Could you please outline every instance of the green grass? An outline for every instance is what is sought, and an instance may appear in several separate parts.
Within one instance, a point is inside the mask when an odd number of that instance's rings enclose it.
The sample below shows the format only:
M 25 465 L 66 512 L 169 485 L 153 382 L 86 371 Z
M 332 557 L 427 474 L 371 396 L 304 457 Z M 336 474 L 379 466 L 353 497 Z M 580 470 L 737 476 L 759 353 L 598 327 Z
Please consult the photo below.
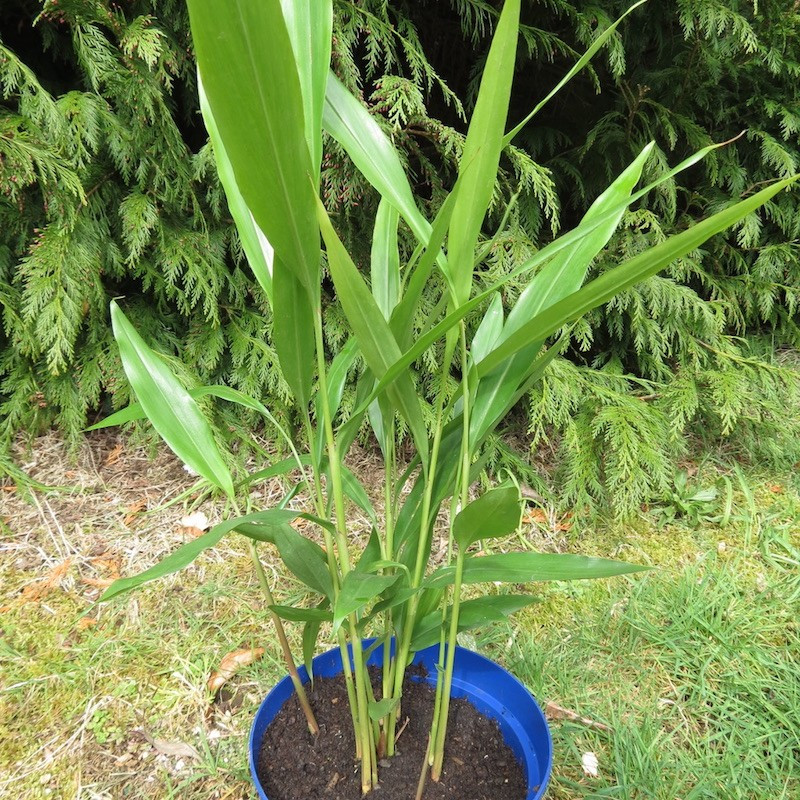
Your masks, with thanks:
M 550 800 L 586 798 L 794 800 L 800 796 L 800 512 L 799 488 L 752 476 L 737 486 L 727 524 L 704 521 L 696 529 L 679 522 L 659 530 L 649 515 L 629 525 L 566 533 L 528 526 L 523 532 L 531 547 L 566 549 L 648 563 L 656 569 L 640 578 L 544 586 L 541 601 L 506 625 L 475 633 L 477 646 L 515 672 L 538 696 L 612 728 L 608 732 L 565 720 L 552 723 L 556 762 Z M 120 554 L 124 571 L 142 567 L 176 545 L 175 516 L 154 513 L 131 531 L 114 504 L 86 493 L 83 498 L 36 496 L 41 508 L 6 497 L 0 551 L 0 762 L 0 796 L 19 798 L 250 798 L 245 751 L 247 730 L 258 702 L 282 673 L 276 642 L 263 621 L 263 607 L 243 545 L 232 538 L 182 574 L 147 586 L 129 600 L 95 611 L 99 624 L 81 631 L 74 625 L 95 595 L 81 578 L 93 575 L 90 556 L 103 547 Z M 237 674 L 230 687 L 240 692 L 241 706 L 211 713 L 205 683 L 222 656 L 231 650 L 263 644 L 266 658 Z M 59 587 L 38 602 L 21 602 L 19 591 L 69 554 L 75 563 Z M 192 744 L 199 759 L 161 755 L 137 732 L 143 728 L 153 737 Z M 298 584 L 277 572 L 279 598 L 287 603 L 303 596 Z M 600 776 L 584 776 L 580 756 L 589 750 L 598 755 Z M 107 477 L 102 491 L 111 492 L 113 481 Z M 135 493 L 147 492 L 133 480 Z

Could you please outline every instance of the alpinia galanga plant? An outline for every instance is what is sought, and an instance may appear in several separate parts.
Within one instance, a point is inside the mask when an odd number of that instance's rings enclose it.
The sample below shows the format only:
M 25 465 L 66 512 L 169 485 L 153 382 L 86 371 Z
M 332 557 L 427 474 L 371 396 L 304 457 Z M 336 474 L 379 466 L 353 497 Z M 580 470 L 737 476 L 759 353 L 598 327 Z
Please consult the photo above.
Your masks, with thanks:
M 480 470 L 480 446 L 558 352 L 558 342 L 544 350 L 547 340 L 575 319 L 701 245 L 709 237 L 742 219 L 796 179 L 778 181 L 583 285 L 590 263 L 604 247 L 629 206 L 649 191 L 700 160 L 718 145 L 702 149 L 651 185 L 635 190 L 652 148 L 649 144 L 593 204 L 579 224 L 485 290 L 476 293 L 474 279 L 492 245 L 476 248 L 503 149 L 568 80 L 578 73 L 613 33 L 620 21 L 606 30 L 554 90 L 508 132 L 506 126 L 517 45 L 520 0 L 506 0 L 492 41 L 454 188 L 432 223 L 422 216 L 396 151 L 363 107 L 330 72 L 332 1 L 259 0 L 188 0 L 201 84 L 201 104 L 228 201 L 250 264 L 273 307 L 273 343 L 305 424 L 308 450 L 302 454 L 282 430 L 292 456 L 236 483 L 195 398 L 209 394 L 272 415 L 259 401 L 220 385 L 188 392 L 141 339 L 115 303 L 111 318 L 124 366 L 139 403 L 105 420 L 106 425 L 146 416 L 177 455 L 227 498 L 230 517 L 141 575 L 116 581 L 103 596 L 104 601 L 183 567 L 231 531 L 247 537 L 254 566 L 311 732 L 317 725 L 294 664 L 280 619 L 304 622 L 303 655 L 308 668 L 322 624 L 329 626 L 342 651 L 364 793 L 378 783 L 378 759 L 393 754 L 404 672 L 415 651 L 439 641 L 440 666 L 428 757 L 433 780 L 441 774 L 456 640 L 459 630 L 510 614 L 534 601 L 530 595 L 487 595 L 461 603 L 463 585 L 599 578 L 641 570 L 630 564 L 580 556 L 523 552 L 476 555 L 469 549 L 476 541 L 508 536 L 519 527 L 522 500 L 512 479 L 470 501 L 470 490 Z M 367 283 L 338 237 L 318 196 L 323 129 L 339 143 L 382 197 L 373 229 L 371 280 Z M 342 462 L 366 415 L 385 455 L 384 519 L 379 523 L 362 486 Z M 308 608 L 276 605 L 256 550 L 261 541 L 274 545 L 288 568 L 320 599 Z M 328 364 L 322 327 L 320 238 L 324 242 L 328 269 L 353 336 Z M 428 431 L 412 365 L 434 344 L 441 345 L 440 383 Z M 251 511 L 247 488 L 256 481 L 291 473 L 301 476 L 279 508 Z M 354 553 L 348 535 L 346 497 L 363 507 L 375 524 L 362 553 Z M 449 502 L 448 565 L 428 570 L 434 523 L 443 504 Z M 381 696 L 376 698 L 367 676 L 362 638 L 369 632 L 385 650 Z M 439 305 L 420 332 L 413 325 L 423 289 L 435 278 L 445 286 Z M 364 362 L 355 409 L 337 425 L 345 379 L 359 357 Z M 500 294 L 506 280 L 528 274 L 531 279 L 505 320 Z M 401 421 L 413 439 L 417 457 L 400 475 L 395 445 Z M 420 244 L 402 267 L 396 236 L 401 217 Z M 290 526 L 300 516 L 320 526 L 324 549 Z M 469 342 L 463 318 L 477 307 L 486 307 L 482 323 Z M 300 488 L 308 489 L 313 514 L 290 509 L 287 504 Z M 448 392 L 446 380 L 453 370 L 461 377 L 458 392 Z

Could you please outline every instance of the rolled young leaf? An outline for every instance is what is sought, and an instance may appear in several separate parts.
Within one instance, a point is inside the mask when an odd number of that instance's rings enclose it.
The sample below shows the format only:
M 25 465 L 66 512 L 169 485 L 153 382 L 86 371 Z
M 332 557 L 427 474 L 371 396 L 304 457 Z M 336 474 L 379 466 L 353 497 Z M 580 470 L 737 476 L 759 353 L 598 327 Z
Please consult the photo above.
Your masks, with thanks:
M 217 446 L 210 425 L 189 393 L 171 372 L 163 360 L 150 349 L 127 319 L 116 303 L 111 301 L 112 325 L 125 372 L 144 412 L 164 441 L 182 461 L 200 475 L 232 497 L 234 492 L 231 474 Z
M 488 582 L 519 583 L 546 581 L 596 579 L 649 570 L 649 567 L 612 560 L 568 554 L 557 554 L 521 552 L 470 557 L 464 563 L 463 582 L 467 584 Z M 425 582 L 425 587 L 440 588 L 453 583 L 456 568 L 450 566 L 437 569 Z
M 397 236 L 399 217 L 399 212 L 382 197 L 379 203 L 374 226 L 371 253 L 371 290 L 377 304 L 388 322 L 399 298 L 400 286 L 400 262 Z

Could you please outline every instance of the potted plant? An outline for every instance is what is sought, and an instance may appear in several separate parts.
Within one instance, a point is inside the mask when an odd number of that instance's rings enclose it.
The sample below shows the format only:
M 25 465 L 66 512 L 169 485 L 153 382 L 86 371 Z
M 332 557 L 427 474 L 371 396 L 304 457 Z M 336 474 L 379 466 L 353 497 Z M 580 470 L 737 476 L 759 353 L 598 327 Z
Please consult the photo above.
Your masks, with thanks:
M 476 291 L 474 276 L 493 244 L 478 244 L 503 149 L 568 80 L 580 71 L 620 24 L 606 30 L 551 93 L 507 132 L 507 116 L 517 46 L 520 0 L 506 0 L 495 31 L 453 189 L 431 222 L 421 213 L 394 146 L 356 98 L 330 72 L 332 0 L 299 3 L 292 0 L 188 0 L 201 87 L 201 106 L 230 208 L 247 258 L 272 307 L 272 341 L 304 426 L 306 445 L 303 453 L 260 401 L 221 385 L 187 391 L 112 302 L 112 321 L 124 368 L 139 402 L 105 420 L 105 426 L 146 416 L 173 451 L 227 501 L 225 520 L 140 575 L 119 580 L 102 595 L 104 601 L 183 567 L 230 532 L 245 536 L 290 674 L 275 698 L 296 694 L 312 735 L 318 726 L 303 684 L 313 671 L 317 637 L 325 624 L 338 648 L 316 663 L 317 672 L 343 671 L 363 794 L 381 781 L 381 764 L 394 755 L 404 678 L 414 659 L 427 662 L 435 688 L 435 704 L 416 795 L 421 797 L 429 767 L 433 782 L 441 778 L 454 676 L 460 672 L 457 633 L 475 624 L 506 616 L 533 601 L 530 595 L 487 594 L 463 601 L 463 586 L 608 577 L 642 569 L 626 563 L 571 555 L 518 552 L 476 553 L 473 544 L 510 536 L 519 526 L 522 499 L 512 477 L 474 499 L 471 493 L 481 467 L 481 445 L 559 351 L 560 340 L 544 349 L 549 339 L 581 315 L 656 272 L 759 207 L 795 179 L 776 182 L 584 284 L 589 264 L 606 244 L 630 205 L 720 145 L 706 147 L 640 190 L 636 188 L 652 150 L 651 142 L 594 203 L 575 229 L 559 237 L 485 289 Z M 341 145 L 382 197 L 375 220 L 370 281 L 365 280 L 338 236 L 319 197 L 323 128 Z M 204 395 L 242 404 L 263 414 L 286 443 L 290 457 L 236 482 L 196 399 Z M 372 426 L 384 457 L 384 516 L 379 522 L 364 488 L 343 461 L 365 419 Z M 256 548 L 264 542 L 274 545 L 287 567 L 307 586 L 315 601 L 298 608 L 275 603 Z M 322 326 L 321 241 L 338 302 L 353 332 L 349 342 L 328 362 Z M 434 344 L 438 346 L 441 379 L 427 424 L 411 368 Z M 248 489 L 255 481 L 292 473 L 297 482 L 277 508 L 252 510 Z M 347 500 L 361 506 L 373 521 L 372 536 L 359 553 L 348 535 Z M 434 523 L 442 507 L 449 507 L 446 563 L 430 568 Z M 280 620 L 303 622 L 303 669 L 298 673 Z M 500 293 L 508 279 L 528 274 L 528 284 L 506 317 Z M 339 408 L 347 377 L 363 361 L 354 410 L 342 416 Z M 401 267 L 396 230 L 401 217 L 420 244 Z M 420 301 L 435 276 L 443 287 L 435 312 L 420 320 Z M 401 426 L 415 445 L 415 459 L 401 473 L 396 444 Z M 301 516 L 318 527 L 324 546 L 300 534 L 290 524 Z M 312 511 L 292 509 L 288 503 L 299 489 L 306 489 Z M 540 797 L 549 770 L 545 761 L 527 796 Z M 465 317 L 483 312 L 476 334 L 468 336 Z M 530 745 L 531 732 L 521 731 L 516 755 Z M 367 666 L 381 663 L 380 679 L 373 686 Z M 264 723 L 259 711 L 253 746 L 259 746 Z M 459 374 L 458 390 L 449 391 L 446 376 Z

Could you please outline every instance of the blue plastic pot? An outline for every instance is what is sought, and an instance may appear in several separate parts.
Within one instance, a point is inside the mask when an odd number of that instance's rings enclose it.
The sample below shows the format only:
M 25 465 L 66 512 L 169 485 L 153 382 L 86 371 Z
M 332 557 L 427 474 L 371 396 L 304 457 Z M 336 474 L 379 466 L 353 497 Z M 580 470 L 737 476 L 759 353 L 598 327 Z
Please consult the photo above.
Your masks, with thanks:
M 544 714 L 530 693 L 520 681 L 496 663 L 472 651 L 457 646 L 451 697 L 465 698 L 483 715 L 497 721 L 504 739 L 524 767 L 528 788 L 526 800 L 538 800 L 543 797 L 550 777 L 552 765 L 552 741 Z M 256 713 L 249 740 L 249 758 L 251 774 L 260 800 L 269 800 L 256 773 L 256 765 L 264 733 L 283 705 L 295 690 L 288 676 L 278 683 L 267 696 Z M 314 675 L 333 678 L 342 672 L 341 652 L 336 648 L 313 658 Z M 435 684 L 438 645 L 416 652 L 413 663 L 425 665 L 428 673 L 427 682 Z M 369 656 L 368 665 L 381 666 L 383 662 L 383 648 L 379 647 Z M 298 670 L 303 683 L 308 680 L 307 672 L 300 666 Z

